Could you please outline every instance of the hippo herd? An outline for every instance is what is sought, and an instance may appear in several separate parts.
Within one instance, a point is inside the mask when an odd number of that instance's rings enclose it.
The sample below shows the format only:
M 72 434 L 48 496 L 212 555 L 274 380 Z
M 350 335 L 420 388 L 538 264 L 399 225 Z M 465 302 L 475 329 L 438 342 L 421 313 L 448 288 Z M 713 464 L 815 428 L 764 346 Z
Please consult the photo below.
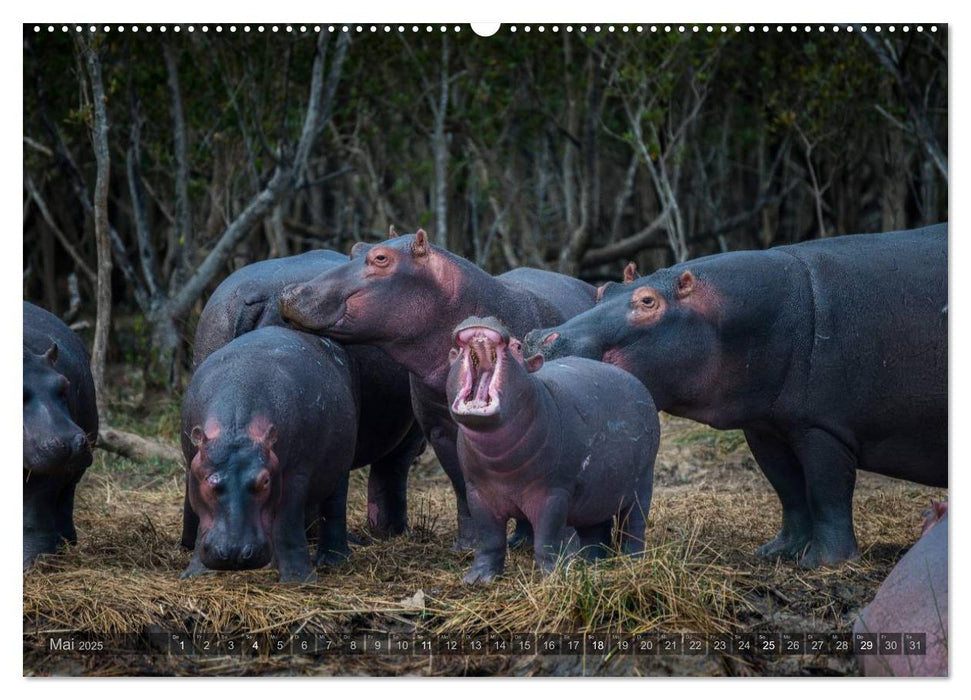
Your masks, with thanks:
M 942 488 L 947 482 L 947 224 L 917 230 L 822 239 L 764 250 L 722 253 L 678 264 L 639 278 L 630 264 L 622 281 L 597 287 L 561 274 L 524 267 L 496 276 L 429 242 L 425 231 L 353 247 L 349 257 L 328 250 L 256 263 L 231 274 L 209 298 L 196 329 L 193 374 L 182 407 L 182 447 L 187 467 L 182 544 L 194 552 L 184 577 L 212 570 L 276 567 L 281 581 L 304 582 L 349 556 L 346 507 L 349 471 L 370 464 L 366 520 L 374 536 L 394 536 L 407 530 L 407 472 L 428 441 L 452 484 L 456 500 L 457 550 L 476 550 L 466 583 L 488 582 L 502 573 L 508 546 L 532 546 L 539 569 L 548 573 L 564 555 L 596 559 L 614 551 L 631 557 L 643 554 L 660 432 L 659 409 L 722 429 L 739 429 L 783 505 L 780 531 L 757 554 L 792 560 L 802 567 L 837 564 L 858 555 L 851 508 L 857 468 Z M 74 543 L 73 495 L 99 431 L 93 384 L 83 343 L 58 318 L 24 302 L 24 567 L 65 540 Z M 942 634 L 946 640 L 947 524 L 946 513 L 901 561 L 856 625 Z M 928 656 L 920 672 L 941 672 Z M 516 519 L 515 534 L 507 541 L 508 520 Z

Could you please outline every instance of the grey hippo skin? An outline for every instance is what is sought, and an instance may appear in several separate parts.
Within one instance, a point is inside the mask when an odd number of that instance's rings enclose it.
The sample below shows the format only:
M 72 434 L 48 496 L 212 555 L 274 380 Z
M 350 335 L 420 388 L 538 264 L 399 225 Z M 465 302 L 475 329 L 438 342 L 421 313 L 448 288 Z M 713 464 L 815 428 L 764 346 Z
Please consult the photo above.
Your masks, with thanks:
M 370 532 L 379 537 L 401 534 L 407 529 L 407 480 L 412 462 L 425 448 L 424 438 L 412 411 L 408 372 L 377 348 L 362 345 L 346 349 L 352 358 L 361 396 L 360 434 L 369 438 L 360 442 L 355 457 L 355 466 L 371 465 L 368 486 L 368 523 Z M 194 347 L 194 362 L 197 367 L 211 354 L 237 337 L 261 327 L 286 325 L 279 314 L 279 295 L 286 286 L 311 279 L 322 272 L 347 262 L 348 257 L 334 251 L 318 250 L 294 256 L 258 262 L 239 269 L 223 281 L 208 300 L 196 328 Z M 197 518 L 189 505 L 187 493 L 184 511 L 182 545 L 191 550 L 196 540 Z
M 379 347 L 410 371 L 415 415 L 453 486 L 457 499 L 458 533 L 455 549 L 473 549 L 475 540 L 456 448 L 457 426 L 449 411 L 446 390 L 453 327 L 471 315 L 500 317 L 512 333 L 521 335 L 533 328 L 559 322 L 594 306 L 595 288 L 568 276 L 523 267 L 495 277 L 465 259 L 430 244 L 424 231 L 415 234 L 393 238 L 375 245 L 359 243 L 353 248 L 350 262 L 322 274 L 309 282 L 287 288 L 281 298 L 281 313 L 295 325 L 349 344 L 366 343 Z M 521 522 L 516 537 L 525 541 L 530 535 Z
M 314 580 L 315 576 L 305 529 L 305 514 L 318 518 L 316 566 L 342 562 L 349 554 L 346 538 L 346 503 L 348 474 L 354 464 L 356 444 L 362 439 L 358 426 L 360 392 L 351 358 L 338 343 L 280 327 L 267 327 L 242 335 L 211 355 L 196 369 L 185 396 L 182 418 L 182 448 L 188 466 L 187 486 L 189 505 L 199 519 L 195 553 L 183 577 L 214 570 L 259 568 L 274 560 L 282 582 Z
M 510 518 L 524 518 L 533 525 L 535 560 L 544 573 L 551 571 L 559 556 L 567 552 L 569 526 L 575 529 L 581 552 L 591 559 L 603 557 L 611 545 L 613 517 L 618 517 L 620 549 L 627 554 L 643 553 L 647 513 L 651 502 L 654 464 L 659 442 L 659 421 L 650 393 L 633 376 L 611 365 L 581 358 L 567 358 L 545 364 L 541 354 L 524 361 L 521 345 L 497 319 L 471 317 L 455 329 L 447 394 L 452 415 L 459 426 L 458 454 L 478 539 L 475 560 L 464 582 L 490 581 L 503 572 L 506 550 L 506 524 Z
M 76 544 L 77 536 L 73 520 L 74 494 L 76 485 L 92 462 L 92 446 L 96 441 L 99 427 L 94 388 L 87 351 L 82 341 L 56 316 L 28 302 L 23 302 L 23 460 L 24 480 L 23 503 L 23 567 L 25 571 L 41 553 L 54 553 L 62 543 Z
M 947 503 L 934 503 L 931 515 L 925 520 L 924 531 L 917 543 L 904 555 L 879 588 L 873 600 L 860 614 L 853 628 L 854 633 L 923 633 L 927 636 L 925 654 L 881 655 L 858 655 L 865 676 L 948 676 L 948 528 Z
M 729 252 L 693 260 L 602 290 L 596 307 L 555 328 L 533 331 L 525 340 L 529 351 L 541 351 L 548 359 L 573 355 L 608 361 L 630 371 L 648 387 L 659 409 L 722 429 L 743 429 L 755 459 L 782 501 L 782 526 L 777 536 L 757 551 L 763 556 L 796 558 L 803 567 L 837 563 L 858 555 L 852 520 L 852 500 L 857 468 L 934 486 L 947 486 L 947 224 L 917 230 L 838 237 L 760 251 Z

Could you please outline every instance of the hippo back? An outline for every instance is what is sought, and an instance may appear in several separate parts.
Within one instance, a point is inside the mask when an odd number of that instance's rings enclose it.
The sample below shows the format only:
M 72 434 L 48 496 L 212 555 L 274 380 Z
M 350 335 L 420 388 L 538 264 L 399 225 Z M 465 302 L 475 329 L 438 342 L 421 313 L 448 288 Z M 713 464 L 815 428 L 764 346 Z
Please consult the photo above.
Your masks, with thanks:
M 56 343 L 58 351 L 54 369 L 70 381 L 68 400 L 69 412 L 77 425 L 86 432 L 93 445 L 98 436 L 98 419 L 94 386 L 87 349 L 82 341 L 66 324 L 53 314 L 24 300 L 23 305 L 23 352 L 41 356 Z
M 592 307 L 596 299 L 596 288 L 578 279 L 550 271 L 524 267 L 515 269 L 497 276 L 496 279 L 515 291 L 531 296 L 542 325 L 562 322 Z
M 200 364 L 191 381 L 184 399 L 182 421 L 182 447 L 188 463 L 197 451 L 188 438 L 192 428 L 214 417 L 224 426 L 246 425 L 249 416 L 261 414 L 278 424 L 278 429 L 296 437 L 298 446 L 317 448 L 320 439 L 320 421 L 335 421 L 339 410 L 342 419 L 356 425 L 360 409 L 357 381 L 346 351 L 333 341 L 282 327 L 265 327 L 237 338 L 216 351 Z M 293 443 L 289 442 L 282 450 L 289 450 Z
M 260 327 L 285 325 L 279 313 L 279 294 L 288 285 L 306 281 L 321 273 L 347 261 L 347 256 L 330 250 L 315 250 L 299 255 L 262 261 L 248 265 L 234 272 L 219 285 L 207 302 L 196 327 L 193 360 L 196 367 L 212 353 L 236 337 Z

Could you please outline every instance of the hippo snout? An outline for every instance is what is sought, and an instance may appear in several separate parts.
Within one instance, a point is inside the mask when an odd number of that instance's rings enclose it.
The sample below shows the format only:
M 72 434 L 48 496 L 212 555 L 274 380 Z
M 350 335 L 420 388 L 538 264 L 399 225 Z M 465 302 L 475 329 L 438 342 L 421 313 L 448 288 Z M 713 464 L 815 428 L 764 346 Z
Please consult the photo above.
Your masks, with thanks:
M 286 311 L 296 306 L 300 297 L 305 293 L 306 285 L 302 283 L 287 285 L 282 291 L 280 295 L 280 308 L 281 312 L 286 318 Z
M 270 547 L 265 539 L 261 538 L 250 542 L 204 542 L 202 546 L 201 557 L 203 563 L 207 568 L 215 570 L 241 570 L 261 568 L 270 562 L 271 554 Z
M 526 336 L 524 343 L 524 355 L 529 356 L 540 353 L 546 356 L 554 351 L 554 346 L 559 338 L 559 333 L 550 329 L 538 329 L 529 332 Z
M 56 465 L 73 466 L 84 457 L 91 454 L 86 434 L 80 431 L 73 434 L 53 436 L 46 439 L 37 446 L 36 461 L 35 467 L 39 468 L 43 465 Z

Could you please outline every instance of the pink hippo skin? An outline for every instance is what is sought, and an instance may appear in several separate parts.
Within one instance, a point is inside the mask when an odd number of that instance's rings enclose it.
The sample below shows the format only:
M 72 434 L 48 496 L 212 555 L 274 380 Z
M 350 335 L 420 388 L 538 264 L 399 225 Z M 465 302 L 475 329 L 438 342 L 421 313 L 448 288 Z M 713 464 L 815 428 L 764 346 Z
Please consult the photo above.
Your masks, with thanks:
M 295 326 L 349 344 L 375 345 L 410 371 L 414 413 L 454 488 L 457 501 L 458 533 L 455 549 L 471 549 L 475 540 L 456 448 L 457 426 L 449 412 L 446 390 L 453 327 L 471 315 L 501 317 L 511 332 L 522 336 L 532 328 L 558 323 L 594 306 L 595 288 L 574 278 L 542 270 L 520 268 L 494 277 L 465 259 L 430 244 L 424 231 L 399 237 L 392 232 L 390 240 L 374 245 L 359 243 L 353 247 L 350 262 L 323 273 L 307 283 L 289 286 L 280 297 L 281 316 Z M 529 538 L 526 527 L 516 530 L 521 540 Z
M 458 454 L 478 539 L 474 564 L 464 579 L 467 584 L 491 580 L 503 572 L 506 550 L 505 527 L 510 518 L 526 519 L 533 527 L 535 560 L 545 574 L 572 545 L 567 527 L 575 528 L 581 553 L 592 559 L 604 557 L 611 542 L 613 518 L 617 518 L 621 551 L 633 555 L 642 554 L 646 519 L 652 495 L 653 468 L 659 442 L 659 416 L 649 392 L 632 375 L 609 364 L 573 357 L 544 364 L 541 354 L 524 361 L 521 345 L 497 319 L 471 317 L 455 329 L 447 394 L 452 415 L 459 425 Z
M 854 633 L 905 632 L 922 633 L 926 634 L 926 655 L 875 655 L 859 656 L 864 676 L 948 676 L 948 530 L 947 503 L 932 502 L 931 512 L 925 519 L 921 538 L 901 559 L 881 585 L 871 603 L 863 609 L 853 627 Z

